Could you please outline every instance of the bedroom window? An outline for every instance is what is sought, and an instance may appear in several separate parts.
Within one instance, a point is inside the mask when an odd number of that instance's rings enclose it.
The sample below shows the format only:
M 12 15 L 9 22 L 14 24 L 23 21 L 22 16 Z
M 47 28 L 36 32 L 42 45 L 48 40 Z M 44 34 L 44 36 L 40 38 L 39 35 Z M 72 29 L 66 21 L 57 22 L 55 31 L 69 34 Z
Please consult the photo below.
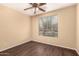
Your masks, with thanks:
M 39 17 L 39 35 L 51 37 L 58 37 L 58 20 L 57 16 L 42 16 L 44 17 Z

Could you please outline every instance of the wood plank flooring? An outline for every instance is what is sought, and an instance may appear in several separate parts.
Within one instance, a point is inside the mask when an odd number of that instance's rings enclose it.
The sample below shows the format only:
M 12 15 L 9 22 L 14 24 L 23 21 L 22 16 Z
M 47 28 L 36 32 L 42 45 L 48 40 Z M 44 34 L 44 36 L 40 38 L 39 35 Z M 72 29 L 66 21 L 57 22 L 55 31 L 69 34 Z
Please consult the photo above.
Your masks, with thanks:
M 78 56 L 78 55 L 75 50 L 72 50 L 68 49 L 55 46 L 50 45 L 37 42 L 31 41 L 30 42 L 17 46 L 7 50 L 0 52 L 0 56 Z

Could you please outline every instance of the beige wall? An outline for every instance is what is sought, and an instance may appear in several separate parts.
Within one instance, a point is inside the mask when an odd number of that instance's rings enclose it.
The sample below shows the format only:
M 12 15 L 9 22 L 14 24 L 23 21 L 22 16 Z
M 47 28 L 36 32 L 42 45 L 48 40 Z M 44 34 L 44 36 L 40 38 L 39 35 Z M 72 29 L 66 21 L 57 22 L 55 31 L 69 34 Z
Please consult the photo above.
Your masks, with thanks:
M 73 48 L 71 49 L 76 48 L 76 6 L 69 6 L 71 7 L 67 7 L 62 9 L 57 10 L 44 14 L 39 15 L 37 16 L 33 16 L 32 19 L 32 29 L 33 27 L 32 34 L 33 40 L 41 42 L 46 43 L 53 45 L 60 46 L 67 48 Z M 38 28 L 39 24 L 39 19 L 37 19 L 41 16 L 50 16 L 48 15 L 53 15 L 51 16 L 56 15 L 58 16 L 58 32 L 59 30 L 58 34 L 58 38 L 51 37 L 39 36 L 39 28 L 38 30 L 39 26 Z
M 77 44 L 76 42 L 77 46 L 77 51 L 79 54 L 79 4 L 77 4 Z
M 31 32 L 31 22 L 30 24 L 31 20 L 30 17 L 19 12 L 14 10 L 7 7 L 1 6 L 0 4 L 0 51 L 3 50 L 7 49 L 12 47 L 23 43 L 29 41 L 29 39 L 31 34 L 30 30 Z
M 77 38 L 77 41 L 76 40 L 76 6 L 67 7 L 62 9 L 56 10 L 51 12 L 45 13 L 47 14 L 42 14 L 37 16 L 33 16 L 32 18 L 19 12 L 14 10 L 7 7 L 1 6 L 0 4 L 0 51 L 3 50 L 10 48 L 23 43 L 26 42 L 30 41 L 31 35 L 32 37 L 31 41 L 32 40 L 33 40 L 49 44 L 59 46 L 70 48 L 76 48 L 76 42 L 77 42 L 77 47 L 78 49 L 79 47 L 79 41 Z M 51 37 L 41 36 L 38 35 L 39 32 L 38 27 L 39 29 L 38 25 L 39 27 L 39 21 L 38 23 L 39 19 L 37 19 L 41 16 L 48 16 L 50 15 L 57 15 L 58 17 L 58 25 L 59 23 L 58 28 L 58 32 L 59 30 L 58 34 L 58 38 Z M 79 9 L 78 7 L 77 11 Z M 79 25 L 78 22 L 77 25 Z M 77 37 L 78 38 L 78 34 Z

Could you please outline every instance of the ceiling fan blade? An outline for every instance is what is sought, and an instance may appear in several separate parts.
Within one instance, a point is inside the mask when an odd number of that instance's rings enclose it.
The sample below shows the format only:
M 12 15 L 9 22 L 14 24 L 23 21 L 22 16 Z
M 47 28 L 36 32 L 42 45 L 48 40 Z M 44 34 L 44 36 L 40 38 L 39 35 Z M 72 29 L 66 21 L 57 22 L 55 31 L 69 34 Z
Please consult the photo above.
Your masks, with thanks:
M 35 7 L 34 14 L 36 14 L 36 9 Z
M 44 12 L 45 12 L 45 10 L 41 8 L 38 7 L 39 9 L 40 10 Z
M 28 3 L 32 5 L 34 4 L 32 3 Z
M 45 5 L 47 3 L 39 3 L 39 6 Z
M 33 8 L 34 7 L 30 7 L 28 8 L 23 9 L 26 10 Z

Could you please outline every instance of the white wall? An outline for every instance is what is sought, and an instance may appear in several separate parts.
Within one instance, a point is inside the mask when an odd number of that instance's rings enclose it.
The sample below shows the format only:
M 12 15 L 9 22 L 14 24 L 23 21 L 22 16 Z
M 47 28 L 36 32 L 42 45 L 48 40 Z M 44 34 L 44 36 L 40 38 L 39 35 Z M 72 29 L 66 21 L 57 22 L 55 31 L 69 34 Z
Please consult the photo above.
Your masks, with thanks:
M 77 7 L 77 13 L 78 11 L 77 16 L 77 25 L 76 22 L 76 6 L 67 7 L 62 9 L 57 10 L 49 12 L 45 14 L 41 14 L 37 16 L 33 16 L 32 18 L 29 16 L 23 14 L 10 8 L 3 6 L 0 5 L 0 51 L 13 47 L 26 42 L 30 41 L 30 37 L 31 39 L 32 40 L 37 41 L 48 44 L 59 46 L 67 48 L 71 48 L 73 49 L 77 47 L 77 52 L 79 49 L 79 38 L 78 34 L 79 36 L 79 30 L 78 32 L 79 28 L 79 25 L 78 27 L 79 23 L 78 23 L 79 21 L 79 19 L 78 21 L 79 17 L 78 18 L 79 10 L 78 12 L 79 8 L 79 4 Z M 58 33 L 58 38 L 47 37 L 43 36 L 39 36 L 39 29 L 38 31 L 39 22 L 38 18 L 41 16 L 48 16 L 50 15 L 57 15 L 58 17 L 58 25 L 59 23 L 58 28 L 59 32 Z M 76 24 L 77 26 L 77 42 L 76 39 Z
M 75 49 L 76 47 L 76 6 L 72 6 L 68 7 L 61 9 L 49 12 L 45 14 L 42 14 L 35 16 L 32 17 L 32 29 L 33 27 L 32 34 L 33 40 L 36 41 L 42 42 L 48 44 L 59 46 L 67 48 Z M 54 16 L 52 15 L 57 15 L 58 17 L 58 32 L 59 30 L 58 34 L 58 38 L 50 37 L 42 36 L 40 35 L 39 37 L 39 26 L 38 28 L 39 24 L 39 17 L 42 16 L 51 16 L 49 15 Z
M 30 17 L 19 12 L 4 6 L 1 6 L 0 4 L 0 51 L 13 47 L 26 42 L 30 41 L 31 31 L 30 33 L 31 29 L 31 18 Z
M 77 42 L 76 40 L 77 47 L 76 45 L 77 49 L 78 55 L 79 53 L 79 4 L 77 4 Z

